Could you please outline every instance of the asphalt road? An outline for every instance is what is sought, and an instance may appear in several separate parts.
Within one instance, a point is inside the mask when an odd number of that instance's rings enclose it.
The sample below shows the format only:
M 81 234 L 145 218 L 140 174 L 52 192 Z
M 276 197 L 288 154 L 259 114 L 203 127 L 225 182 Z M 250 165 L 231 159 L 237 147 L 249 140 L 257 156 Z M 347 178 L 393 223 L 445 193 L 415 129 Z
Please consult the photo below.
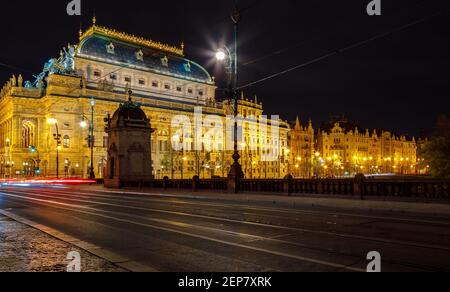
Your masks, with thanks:
M 334 271 L 351 272 L 365 271 L 368 263 L 367 254 L 372 251 L 380 252 L 382 259 L 382 271 L 450 271 L 450 218 L 439 218 L 424 215 L 418 216 L 392 213 L 386 214 L 373 212 L 369 214 L 346 211 L 331 211 L 302 208 L 277 207 L 261 204 L 246 205 L 242 202 L 222 201 L 210 199 L 194 199 L 153 195 L 143 196 L 96 190 L 69 188 L 44 188 L 1 187 L 0 192 L 0 209 L 49 227 L 79 239 L 102 247 L 159 271 L 178 272 L 268 272 Z

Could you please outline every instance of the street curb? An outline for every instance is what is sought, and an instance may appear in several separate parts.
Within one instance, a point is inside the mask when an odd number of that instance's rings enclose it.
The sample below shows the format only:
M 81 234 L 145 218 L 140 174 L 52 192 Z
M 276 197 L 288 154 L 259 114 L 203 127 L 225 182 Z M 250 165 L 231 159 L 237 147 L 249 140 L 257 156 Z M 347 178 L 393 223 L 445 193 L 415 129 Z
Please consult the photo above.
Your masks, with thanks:
M 76 238 L 51 228 L 27 219 L 4 210 L 0 209 L 0 214 L 5 216 L 15 221 L 38 230 L 57 239 L 72 245 L 89 253 L 97 257 L 107 261 L 118 267 L 130 272 L 135 272 L 139 273 L 148 272 L 159 272 L 158 270 L 131 260 L 127 258 L 96 245 L 82 241 Z

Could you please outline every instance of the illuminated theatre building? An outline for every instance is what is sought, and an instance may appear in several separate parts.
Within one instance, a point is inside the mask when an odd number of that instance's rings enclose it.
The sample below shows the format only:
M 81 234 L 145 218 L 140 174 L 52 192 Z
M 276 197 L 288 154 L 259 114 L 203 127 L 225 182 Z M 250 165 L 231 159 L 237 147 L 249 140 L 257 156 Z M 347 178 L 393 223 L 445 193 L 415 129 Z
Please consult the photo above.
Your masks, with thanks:
M 115 112 L 120 104 L 128 100 L 128 92 L 131 88 L 133 101 L 141 104 L 155 131 L 152 135 L 152 159 L 155 178 L 191 178 L 195 175 L 205 178 L 227 176 L 232 162 L 233 147 L 226 144 L 226 134 L 203 138 L 203 144 L 215 144 L 217 149 L 210 150 L 203 146 L 201 151 L 193 151 L 194 137 L 192 133 L 175 134 L 171 128 L 172 116 L 186 115 L 193 121 L 195 106 L 201 106 L 203 115 L 216 115 L 224 119 L 233 112 L 228 102 L 216 101 L 216 88 L 214 80 L 203 67 L 184 57 L 184 46 L 176 47 L 166 45 L 98 26 L 94 23 L 86 32 L 80 32 L 80 41 L 78 45 L 68 47 L 63 49 L 59 58 L 53 59 L 46 63 L 43 71 L 34 82 L 24 81 L 22 76 L 13 76 L 1 90 L 0 113 L 0 173 L 2 178 L 25 177 L 34 176 L 39 165 L 40 176 L 53 177 L 57 176 L 57 158 L 60 177 L 88 177 L 91 160 L 91 150 L 87 140 L 90 125 L 94 124 L 94 171 L 97 178 L 103 177 L 107 154 L 107 138 L 104 128 L 104 117 Z M 242 157 L 240 161 L 247 178 L 282 178 L 288 173 L 289 163 L 288 138 L 289 124 L 280 121 L 280 136 L 272 137 L 270 128 L 267 135 L 256 130 L 247 123 L 242 126 L 244 139 L 239 146 Z M 242 97 L 239 102 L 240 115 L 259 117 L 263 112 L 263 106 L 255 98 L 251 100 Z M 277 161 L 262 162 L 261 156 L 267 147 L 281 155 Z M 185 146 L 176 152 L 171 145 L 175 136 Z M 94 106 L 94 119 L 91 118 L 91 101 Z

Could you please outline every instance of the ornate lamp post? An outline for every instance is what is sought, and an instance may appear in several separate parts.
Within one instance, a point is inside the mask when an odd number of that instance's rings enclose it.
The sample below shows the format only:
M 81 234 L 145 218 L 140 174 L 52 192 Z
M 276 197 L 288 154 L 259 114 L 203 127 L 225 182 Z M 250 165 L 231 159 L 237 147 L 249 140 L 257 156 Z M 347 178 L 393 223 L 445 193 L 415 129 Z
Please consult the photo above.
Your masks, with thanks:
M 10 144 L 11 142 L 9 138 L 7 138 L 5 139 L 5 143 L 4 168 L 4 174 L 3 174 L 5 178 L 7 177 L 11 177 L 10 168 L 10 163 L 11 159 L 10 154 L 10 149 L 11 145 Z M 8 174 L 7 172 L 8 169 Z
M 237 0 L 236 1 L 236 6 L 234 11 L 231 16 L 231 18 L 234 24 L 234 47 L 233 52 L 225 46 L 223 50 L 219 50 L 216 55 L 217 60 L 221 61 L 228 60 L 231 74 L 231 90 L 232 100 L 234 104 L 234 115 L 235 119 L 234 128 L 234 146 L 233 163 L 230 170 L 229 176 L 229 190 L 238 193 L 238 187 L 239 181 L 245 177 L 239 162 L 240 156 L 238 146 L 238 123 L 237 118 L 239 114 L 238 102 L 239 98 L 238 85 L 238 43 L 237 45 L 238 37 L 238 26 L 240 19 L 240 13 L 237 6 Z
M 38 151 L 37 147 L 31 145 L 30 144 L 29 149 L 31 153 L 35 153 L 37 154 L 37 158 L 36 163 L 37 167 L 35 171 L 36 175 L 39 176 L 40 176 L 41 172 L 40 167 L 40 162 L 41 164 L 39 149 Z
M 56 159 L 56 177 L 59 178 L 59 151 L 62 149 L 61 144 L 61 135 L 59 132 L 58 122 L 56 119 L 52 118 L 48 119 L 48 121 L 49 125 L 55 125 L 56 130 L 56 134 L 53 134 L 54 139 L 57 143 L 57 149 L 56 147 L 57 152 Z
M 82 128 L 86 128 L 88 125 L 86 121 L 86 119 L 89 123 L 89 128 L 88 143 L 90 150 L 90 160 L 89 175 L 89 179 L 95 179 L 94 164 L 94 148 L 95 144 L 94 127 L 94 123 L 95 101 L 94 97 L 91 97 L 91 116 L 90 120 L 86 118 L 84 114 L 83 115 L 82 121 L 80 124 Z

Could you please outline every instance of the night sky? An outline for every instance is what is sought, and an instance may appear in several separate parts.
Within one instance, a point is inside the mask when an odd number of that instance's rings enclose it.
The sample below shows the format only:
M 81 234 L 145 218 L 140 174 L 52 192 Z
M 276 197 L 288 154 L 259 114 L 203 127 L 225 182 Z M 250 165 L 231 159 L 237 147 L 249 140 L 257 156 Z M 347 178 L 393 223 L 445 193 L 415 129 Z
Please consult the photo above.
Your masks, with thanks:
M 255 94 L 263 101 L 267 114 L 279 114 L 285 119 L 294 120 L 298 113 L 305 123 L 311 117 L 316 127 L 333 115 L 345 114 L 349 119 L 357 121 L 364 127 L 390 129 L 399 133 L 411 135 L 430 134 L 439 114 L 450 114 L 450 8 L 449 1 L 383 0 L 383 16 L 369 17 L 366 13 L 366 7 L 370 0 L 321 0 L 297 1 L 242 0 L 239 5 L 244 9 L 240 26 L 240 58 L 241 86 L 384 33 L 393 32 L 387 36 L 245 89 L 247 97 Z M 81 22 L 85 29 L 90 23 L 95 10 L 98 24 L 175 45 L 185 42 L 187 57 L 202 64 L 217 78 L 219 88 L 226 85 L 222 67 L 213 60 L 215 50 L 222 44 L 231 44 L 232 24 L 228 16 L 234 5 L 234 0 L 110 1 L 83 0 L 82 17 L 66 15 L 66 6 L 69 0 L 47 1 L 2 1 L 0 13 L 1 44 L 0 49 L 0 63 L 15 67 L 0 66 L 0 79 L 2 83 L 13 74 L 24 73 L 27 78 L 40 72 L 45 61 L 59 55 L 59 50 L 68 43 L 76 43 Z M 423 19 L 417 24 L 398 31 L 397 29 Z

